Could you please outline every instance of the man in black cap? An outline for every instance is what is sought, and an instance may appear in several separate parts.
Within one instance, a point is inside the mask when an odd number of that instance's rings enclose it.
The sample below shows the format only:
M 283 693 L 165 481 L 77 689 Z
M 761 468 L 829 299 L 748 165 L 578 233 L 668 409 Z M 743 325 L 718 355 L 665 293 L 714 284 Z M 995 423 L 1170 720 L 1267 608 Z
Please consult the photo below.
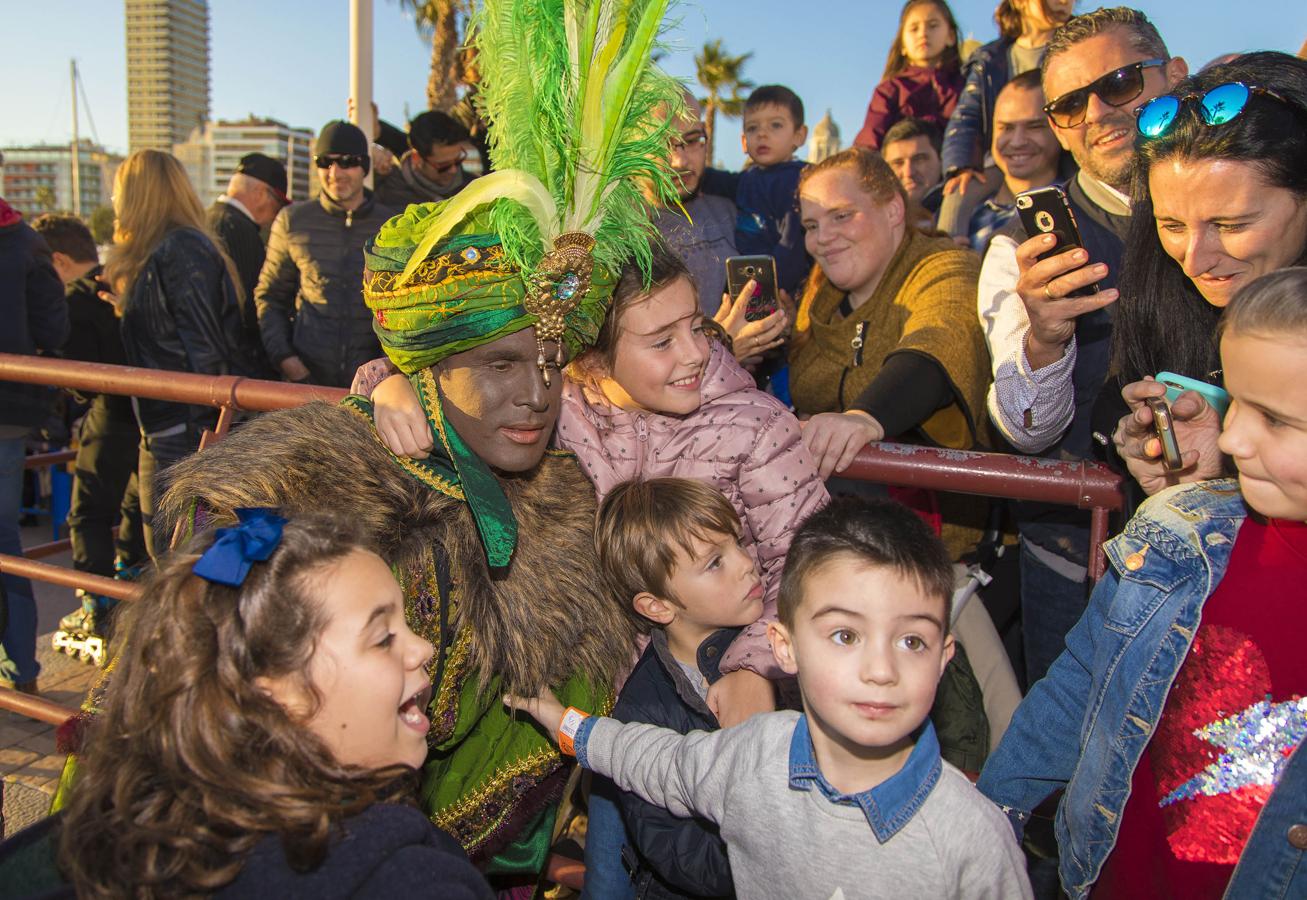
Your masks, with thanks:
M 288 204 L 286 169 L 280 161 L 260 153 L 250 153 L 241 159 L 224 192 L 207 211 L 207 221 L 235 265 L 241 286 L 242 347 L 249 359 L 258 363 L 259 376 L 272 377 L 273 371 L 266 361 L 254 301 L 254 292 L 265 257 L 265 244 L 262 231 L 271 225 L 278 212 Z
M 363 181 L 370 167 L 369 144 L 360 128 L 338 119 L 327 124 L 317 137 L 314 160 L 322 187 L 318 200 L 293 203 L 278 213 L 273 223 L 265 259 L 254 294 L 260 332 L 268 360 L 286 379 L 348 388 L 358 366 L 380 355 L 380 347 L 372 329 L 371 315 L 362 300 L 363 246 L 395 211 L 374 201 Z

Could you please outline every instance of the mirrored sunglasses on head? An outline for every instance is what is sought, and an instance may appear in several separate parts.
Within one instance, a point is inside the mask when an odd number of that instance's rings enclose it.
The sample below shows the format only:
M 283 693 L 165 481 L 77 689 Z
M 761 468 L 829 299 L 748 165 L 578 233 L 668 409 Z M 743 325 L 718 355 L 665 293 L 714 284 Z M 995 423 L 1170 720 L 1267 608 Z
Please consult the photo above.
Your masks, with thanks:
M 342 168 L 349 168 L 362 167 L 366 161 L 364 156 L 350 154 L 329 154 L 316 156 L 313 161 L 318 169 L 328 169 L 333 163 L 338 165 Z
M 1072 128 L 1083 124 L 1091 94 L 1100 98 L 1104 103 L 1116 107 L 1122 106 L 1138 98 L 1144 89 L 1144 69 L 1167 65 L 1168 59 L 1154 58 L 1127 65 L 1107 73 L 1084 87 L 1068 92 L 1044 105 L 1044 111 L 1056 126 L 1062 128 Z
M 1168 132 L 1185 105 L 1196 102 L 1200 119 L 1208 126 L 1222 125 L 1235 119 L 1244 111 L 1250 98 L 1255 95 L 1266 96 L 1290 106 L 1287 100 L 1274 92 L 1256 85 L 1248 85 L 1241 82 L 1230 82 L 1215 87 L 1202 94 L 1166 95 L 1152 99 L 1136 110 L 1136 123 L 1139 133 L 1150 138 L 1160 137 Z

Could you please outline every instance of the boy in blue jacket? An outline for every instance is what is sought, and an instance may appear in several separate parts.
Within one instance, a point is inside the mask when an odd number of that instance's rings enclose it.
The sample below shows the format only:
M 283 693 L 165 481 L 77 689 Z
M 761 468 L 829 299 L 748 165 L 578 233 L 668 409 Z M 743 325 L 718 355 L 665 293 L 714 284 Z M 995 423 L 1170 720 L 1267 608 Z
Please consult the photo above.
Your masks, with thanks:
M 709 168 L 705 172 L 701 182 L 703 192 L 734 200 L 738 209 L 735 234 L 736 247 L 741 255 L 770 255 L 776 259 L 778 288 L 796 296 L 807 275 L 812 262 L 806 251 L 797 198 L 799 178 L 806 164 L 794 156 L 807 139 L 803 102 L 793 91 L 781 85 L 765 85 L 754 90 L 746 101 L 743 116 L 742 146 L 753 165 L 738 174 Z
M 655 724 L 683 733 L 718 730 L 719 724 L 706 699 L 708 687 L 720 677 L 720 660 L 741 627 L 755 622 L 762 612 L 763 586 L 753 558 L 740 546 L 740 522 L 728 500 L 710 484 L 684 478 L 662 478 L 621 483 L 608 494 L 598 512 L 595 543 L 611 596 L 620 599 L 651 630 L 650 641 L 624 685 L 611 715 L 619 721 Z M 730 866 L 717 827 L 704 819 L 677 817 L 627 791 L 615 792 L 628 838 L 623 857 L 639 897 L 734 897 Z

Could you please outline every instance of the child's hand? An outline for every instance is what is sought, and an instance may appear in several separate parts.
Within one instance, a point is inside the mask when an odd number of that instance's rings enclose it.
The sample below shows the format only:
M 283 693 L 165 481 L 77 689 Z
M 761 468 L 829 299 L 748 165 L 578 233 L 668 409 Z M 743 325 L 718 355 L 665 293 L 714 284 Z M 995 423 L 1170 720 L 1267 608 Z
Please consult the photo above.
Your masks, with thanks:
M 528 698 L 511 695 L 505 695 L 503 699 L 505 704 L 511 708 L 528 713 L 540 723 L 548 733 L 551 740 L 557 743 L 558 732 L 566 710 L 551 690 L 546 685 L 536 697 Z
M 386 446 L 396 455 L 419 459 L 425 459 L 433 445 L 433 437 L 423 409 L 412 386 L 405 375 L 397 374 L 386 379 L 377 386 L 372 395 L 376 430 Z
M 734 300 L 724 293 L 722 303 L 713 319 L 731 336 L 734 356 L 743 364 L 757 363 L 766 352 L 784 343 L 786 331 L 790 320 L 783 303 L 770 315 L 760 320 L 748 321 L 745 316 L 747 305 L 756 288 L 756 281 L 749 279 Z
M 817 466 L 822 479 L 830 477 L 832 473 L 843 472 L 861 449 L 870 443 L 884 439 L 884 429 L 875 418 L 860 410 L 850 410 L 843 413 L 823 413 L 815 415 L 801 424 L 803 441 Z
M 766 678 L 746 669 L 741 669 L 723 676 L 708 689 L 706 703 L 717 718 L 722 728 L 728 728 L 744 722 L 757 713 L 774 711 L 775 707 L 775 693 L 771 682 Z

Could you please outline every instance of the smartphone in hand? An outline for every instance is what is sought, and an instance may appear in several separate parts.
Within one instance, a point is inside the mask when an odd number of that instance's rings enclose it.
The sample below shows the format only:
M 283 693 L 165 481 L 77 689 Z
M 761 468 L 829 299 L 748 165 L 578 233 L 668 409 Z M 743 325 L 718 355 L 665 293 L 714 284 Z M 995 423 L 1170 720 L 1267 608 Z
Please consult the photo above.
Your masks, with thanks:
M 1230 405 L 1230 396 L 1223 388 L 1167 371 L 1158 373 L 1154 379 L 1166 386 L 1166 401 L 1173 404 L 1184 391 L 1192 390 L 1201 395 L 1223 419 Z
M 738 295 L 748 281 L 752 279 L 756 284 L 755 294 L 747 301 L 745 317 L 749 321 L 756 321 L 767 317 L 778 309 L 779 297 L 775 261 L 773 257 L 766 255 L 728 257 L 725 261 L 727 292 L 732 301 Z
M 1075 248 L 1082 248 L 1083 244 L 1073 211 L 1065 192 L 1060 186 L 1053 185 L 1018 194 L 1016 198 L 1017 211 L 1028 236 L 1033 237 L 1043 234 L 1053 234 L 1057 239 L 1054 247 L 1038 255 L 1040 261 Z M 1096 283 L 1072 291 L 1067 297 L 1091 296 L 1100 290 Z
M 1177 441 L 1170 409 L 1165 399 L 1158 397 L 1148 397 L 1145 402 L 1152 411 L 1155 431 L 1161 446 L 1163 462 L 1167 469 L 1173 471 L 1181 469 L 1183 465 L 1182 454 Z

